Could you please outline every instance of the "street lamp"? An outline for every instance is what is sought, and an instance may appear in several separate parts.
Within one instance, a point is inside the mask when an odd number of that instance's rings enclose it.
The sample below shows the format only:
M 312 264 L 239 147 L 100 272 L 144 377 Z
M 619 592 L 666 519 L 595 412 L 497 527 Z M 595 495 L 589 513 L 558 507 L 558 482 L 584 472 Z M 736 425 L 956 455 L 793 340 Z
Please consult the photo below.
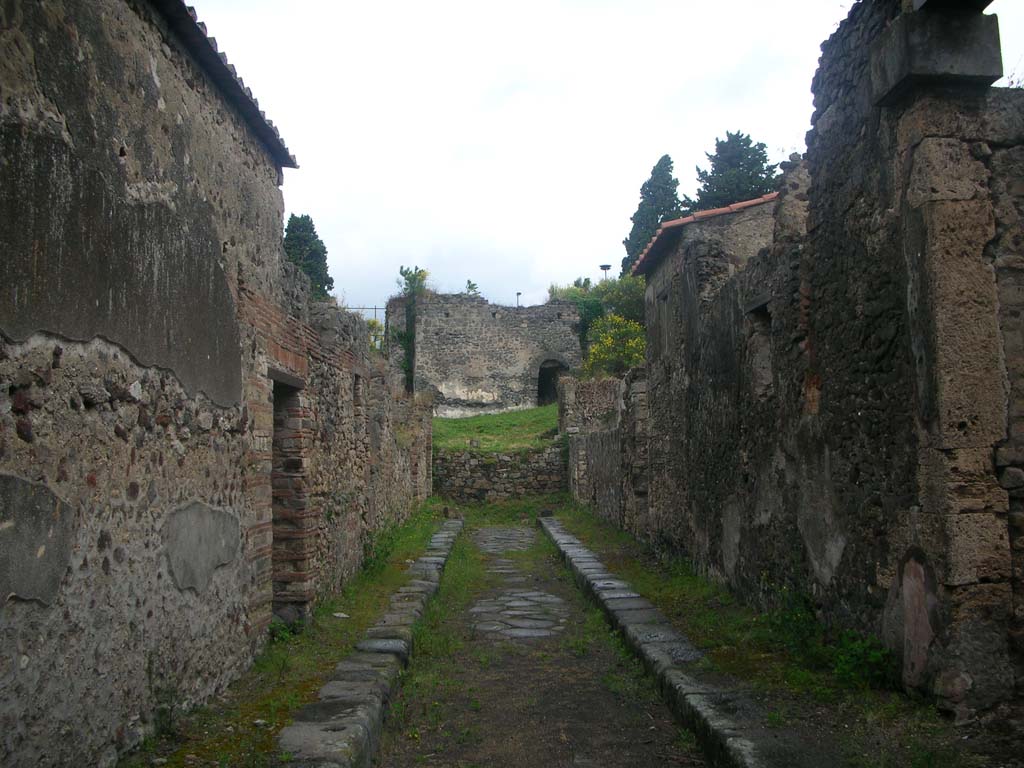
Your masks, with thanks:
M 520 300 L 521 292 L 516 291 L 516 303 L 517 309 L 520 305 Z
M 611 264 L 603 264 L 598 267 L 603 271 L 604 275 L 602 279 L 607 280 L 608 279 L 607 274 L 611 267 Z

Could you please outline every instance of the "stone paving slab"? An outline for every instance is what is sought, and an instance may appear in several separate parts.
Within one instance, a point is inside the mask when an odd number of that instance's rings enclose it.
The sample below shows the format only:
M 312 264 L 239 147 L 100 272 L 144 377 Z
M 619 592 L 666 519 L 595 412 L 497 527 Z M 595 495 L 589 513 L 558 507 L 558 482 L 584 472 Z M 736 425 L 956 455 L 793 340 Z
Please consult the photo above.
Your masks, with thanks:
M 568 609 L 563 599 L 541 590 L 520 588 L 512 586 L 527 580 L 516 561 L 495 556 L 487 570 L 500 575 L 508 588 L 499 594 L 477 601 L 468 611 L 473 617 L 473 630 L 494 641 L 525 641 L 549 637 L 564 630 Z M 500 555 L 510 551 L 525 551 L 536 541 L 536 533 L 533 529 L 520 527 L 515 528 L 489 527 L 480 529 L 474 533 L 474 543 L 483 551 L 491 555 Z
M 658 682 L 660 690 L 678 720 L 695 734 L 702 748 L 714 764 L 734 768 L 755 768 L 803 766 L 807 764 L 804 756 L 784 746 L 777 732 L 767 739 L 758 729 L 756 707 L 740 693 L 700 680 L 690 671 L 703 654 L 684 636 L 648 601 L 632 590 L 630 585 L 607 571 L 594 554 L 552 518 L 541 518 L 538 522 L 543 531 L 555 544 L 581 589 L 599 604 L 612 624 Z
M 427 550 L 407 571 L 415 577 L 390 597 L 389 608 L 356 646 L 356 650 L 338 664 L 319 692 L 319 700 L 304 707 L 297 713 L 292 724 L 283 729 L 278 736 L 278 748 L 292 756 L 291 765 L 301 768 L 368 768 L 377 749 L 388 703 L 397 688 L 400 672 L 407 664 L 413 649 L 411 627 L 421 615 L 430 597 L 436 592 L 442 571 L 463 524 L 461 520 L 447 520 L 430 540 Z

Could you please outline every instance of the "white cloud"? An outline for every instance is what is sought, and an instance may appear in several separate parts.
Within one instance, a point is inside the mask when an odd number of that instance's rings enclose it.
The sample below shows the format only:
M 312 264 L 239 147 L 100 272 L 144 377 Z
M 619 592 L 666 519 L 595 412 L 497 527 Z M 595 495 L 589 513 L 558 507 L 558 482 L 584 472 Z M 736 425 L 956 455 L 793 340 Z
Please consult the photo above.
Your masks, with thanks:
M 492 301 L 512 303 L 520 290 L 525 304 L 544 301 L 548 284 L 599 273 L 599 263 L 619 264 L 640 187 L 661 154 L 671 154 L 683 194 L 695 191 L 694 168 L 726 130 L 743 130 L 766 144 L 775 161 L 803 148 L 812 109 L 810 87 L 822 42 L 848 13 L 851 0 L 742 0 L 702 4 L 665 0 L 530 0 L 501 5 L 468 1 L 358 3 L 351 0 L 195 0 L 199 14 L 280 129 L 302 168 L 285 174 L 284 194 L 288 212 L 311 214 L 326 245 L 336 288 L 350 306 L 380 304 L 394 291 L 399 264 L 426 266 L 441 290 L 459 290 L 470 277 Z M 1011 0 L 996 0 L 989 9 L 1001 15 L 1007 69 L 1024 74 L 1024 11 Z

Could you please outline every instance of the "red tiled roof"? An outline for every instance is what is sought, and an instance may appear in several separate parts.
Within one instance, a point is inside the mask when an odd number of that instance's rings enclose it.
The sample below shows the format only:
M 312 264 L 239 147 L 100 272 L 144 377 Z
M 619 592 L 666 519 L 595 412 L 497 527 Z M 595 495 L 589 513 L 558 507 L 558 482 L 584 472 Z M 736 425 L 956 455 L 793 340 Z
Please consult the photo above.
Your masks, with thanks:
M 251 90 L 246 86 L 233 65 L 229 63 L 226 55 L 218 50 L 216 39 L 207 35 L 206 25 L 199 21 L 195 9 L 181 0 L 148 0 L 165 19 L 184 45 L 215 84 L 228 102 L 237 108 L 246 122 L 261 140 L 281 167 L 296 168 L 297 164 L 284 142 L 278 130 L 261 109 Z
M 631 274 L 635 275 L 649 272 L 656 264 L 664 249 L 663 244 L 667 238 L 663 236 L 691 223 L 723 215 L 739 212 L 748 208 L 764 204 L 776 200 L 779 195 L 777 191 L 757 198 L 732 204 L 721 208 L 699 211 L 691 215 L 662 223 L 649 243 L 641 253 L 631 269 Z

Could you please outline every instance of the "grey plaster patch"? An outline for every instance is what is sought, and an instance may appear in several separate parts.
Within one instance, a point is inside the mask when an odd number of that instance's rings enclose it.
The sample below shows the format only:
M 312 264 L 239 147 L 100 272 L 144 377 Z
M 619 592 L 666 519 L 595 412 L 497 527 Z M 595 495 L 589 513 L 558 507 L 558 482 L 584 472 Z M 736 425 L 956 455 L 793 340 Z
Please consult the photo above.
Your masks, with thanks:
M 56 597 L 70 560 L 74 533 L 74 516 L 72 508 L 42 484 L 34 483 L 12 475 L 0 474 L 0 605 L 13 595 L 22 600 L 35 600 L 47 605 L 51 604 Z
M 172 576 L 177 587 L 181 590 L 191 589 L 201 594 L 206 590 L 212 580 L 215 569 L 233 562 L 238 554 L 240 539 L 240 527 L 237 518 L 229 512 L 196 501 L 188 504 L 170 513 L 163 529 L 163 538 L 167 551 Z

